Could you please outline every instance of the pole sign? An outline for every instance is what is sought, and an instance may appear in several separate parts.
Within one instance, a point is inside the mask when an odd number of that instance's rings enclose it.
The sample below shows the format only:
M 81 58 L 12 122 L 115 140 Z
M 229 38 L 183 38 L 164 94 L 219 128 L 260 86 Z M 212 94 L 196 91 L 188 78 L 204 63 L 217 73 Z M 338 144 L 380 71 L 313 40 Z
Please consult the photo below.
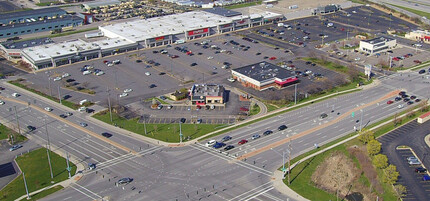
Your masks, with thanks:
M 351 115 L 351 117 L 354 117 L 355 116 L 355 112 L 352 112 Z

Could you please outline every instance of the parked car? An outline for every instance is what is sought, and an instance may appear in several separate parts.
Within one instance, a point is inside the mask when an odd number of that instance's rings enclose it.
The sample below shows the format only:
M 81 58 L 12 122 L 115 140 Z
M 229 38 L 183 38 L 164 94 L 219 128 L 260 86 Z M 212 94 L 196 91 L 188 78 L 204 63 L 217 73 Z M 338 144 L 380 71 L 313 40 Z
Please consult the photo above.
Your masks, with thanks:
M 411 165 L 421 165 L 421 163 L 417 158 L 416 160 L 412 160 L 408 161 L 408 164 Z
M 386 104 L 391 104 L 395 101 L 390 100 L 386 102 L 388 103 Z
M 205 145 L 206 147 L 210 147 L 214 145 L 216 142 L 216 140 L 212 140 L 208 141 Z
M 224 150 L 227 151 L 234 148 L 234 146 L 233 145 L 229 145 L 225 147 Z
M 216 149 L 226 146 L 226 144 L 222 142 L 216 142 L 212 147 Z
M 426 71 L 423 69 L 418 72 L 420 74 L 424 74 Z
M 232 137 L 230 136 L 226 136 L 222 138 L 221 142 L 224 142 L 232 139 Z
M 428 171 L 426 169 L 422 167 L 419 167 L 415 169 L 415 172 L 420 173 L 425 173 Z
M 13 145 L 9 150 L 9 151 L 13 151 L 23 147 L 22 145 Z

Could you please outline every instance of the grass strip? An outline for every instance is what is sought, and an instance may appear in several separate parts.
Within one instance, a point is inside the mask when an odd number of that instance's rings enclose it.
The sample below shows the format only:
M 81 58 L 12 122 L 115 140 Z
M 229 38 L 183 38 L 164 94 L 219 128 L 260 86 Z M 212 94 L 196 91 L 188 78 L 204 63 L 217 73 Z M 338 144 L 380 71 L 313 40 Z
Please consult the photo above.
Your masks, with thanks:
M 18 144 L 27 140 L 27 138 L 25 136 L 21 135 L 13 130 L 9 128 L 2 124 L 0 124 L 0 140 L 9 139 L 9 138 L 12 134 L 13 138 L 13 144 Z
M 395 7 L 411 12 L 420 16 L 424 16 L 425 17 L 428 19 L 430 19 L 430 13 L 414 9 L 410 8 L 397 5 L 393 4 L 387 3 L 388 4 Z
M 44 190 L 31 196 L 32 197 L 28 200 L 38 200 L 45 197 L 58 191 L 63 189 L 64 187 L 60 185 L 57 185 L 57 186 Z M 28 199 L 26 198 L 22 199 L 21 200 L 21 201 L 25 201 Z

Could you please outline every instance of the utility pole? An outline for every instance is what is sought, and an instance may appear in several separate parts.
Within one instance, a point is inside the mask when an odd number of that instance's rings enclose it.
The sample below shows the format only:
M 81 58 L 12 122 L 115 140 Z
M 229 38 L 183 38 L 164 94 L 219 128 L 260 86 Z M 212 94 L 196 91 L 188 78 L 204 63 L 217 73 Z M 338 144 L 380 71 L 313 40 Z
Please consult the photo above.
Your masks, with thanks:
M 294 99 L 296 105 L 297 103 L 297 84 L 295 84 L 295 94 Z
M 31 199 L 30 198 L 30 195 L 29 194 L 27 185 L 25 177 L 25 173 L 23 171 L 23 178 L 26 191 L 27 195 L 27 200 Z
M 52 164 L 51 166 L 50 156 L 49 152 L 48 145 L 46 145 L 47 147 L 47 154 L 48 160 L 50 171 L 51 179 L 53 179 Z
M 60 86 L 58 86 L 58 93 L 59 103 L 62 104 L 61 95 L 60 90 Z
M 107 86 L 108 98 L 108 103 L 109 111 L 111 124 L 113 121 L 112 116 L 112 112 L 110 98 L 110 91 L 108 87 Z
M 10 134 L 11 144 L 13 145 L 14 144 L 13 139 L 13 134 Z
M 44 119 L 45 127 L 47 138 L 47 143 L 48 147 L 47 147 L 50 151 L 50 142 L 49 137 L 47 124 L 46 119 Z
M 49 153 L 51 150 L 48 131 L 46 120 L 47 119 L 44 119 L 45 127 L 47 138 L 47 145 L 46 145 L 47 150 L 48 164 L 49 162 L 50 171 L 51 179 L 53 179 L 52 165 L 51 164 L 50 157 L 50 153 Z
M 16 106 L 14 106 L 15 114 L 16 121 L 19 133 L 21 136 L 21 133 L 19 123 L 17 112 Z

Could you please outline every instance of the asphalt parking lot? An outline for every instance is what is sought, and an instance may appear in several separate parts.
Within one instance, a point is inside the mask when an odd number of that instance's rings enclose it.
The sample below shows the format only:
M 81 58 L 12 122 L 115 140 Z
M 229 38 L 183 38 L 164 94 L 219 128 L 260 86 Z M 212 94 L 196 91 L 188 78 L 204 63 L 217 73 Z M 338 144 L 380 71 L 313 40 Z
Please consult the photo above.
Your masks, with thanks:
M 412 166 L 408 165 L 407 157 L 414 156 L 410 150 L 397 150 L 396 147 L 403 145 L 410 146 L 415 153 L 417 158 L 428 168 L 430 164 L 427 156 L 430 151 L 430 149 L 424 140 L 424 137 L 429 134 L 430 125 L 430 121 L 428 121 L 423 124 L 418 124 L 415 120 L 405 125 L 394 130 L 379 138 L 378 141 L 382 143 L 382 153 L 388 156 L 389 163 L 396 165 L 398 172 L 399 170 L 400 175 L 398 183 L 406 186 L 408 193 L 404 199 L 411 200 L 409 199 L 422 200 L 430 200 L 430 185 L 429 181 L 422 181 L 423 174 L 416 173 L 414 168 L 420 167 L 416 165 Z

